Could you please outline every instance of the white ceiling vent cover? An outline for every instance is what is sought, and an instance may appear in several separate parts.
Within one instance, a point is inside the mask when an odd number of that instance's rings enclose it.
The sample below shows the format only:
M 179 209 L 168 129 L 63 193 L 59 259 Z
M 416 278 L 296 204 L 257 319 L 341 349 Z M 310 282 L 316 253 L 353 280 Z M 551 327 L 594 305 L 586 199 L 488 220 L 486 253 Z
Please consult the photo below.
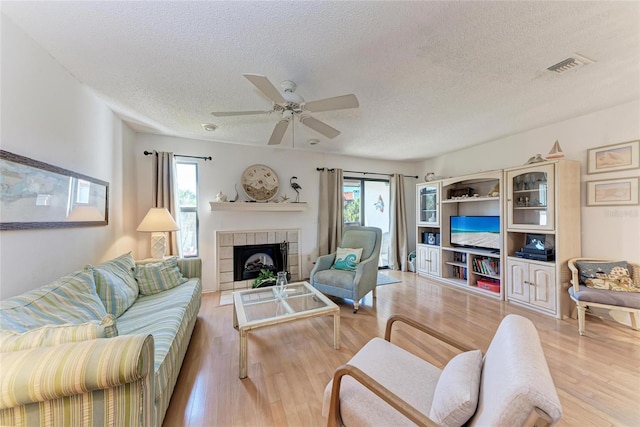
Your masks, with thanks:
M 547 68 L 547 70 L 554 72 L 559 74 L 569 70 L 574 69 L 593 63 L 595 61 L 578 54 L 575 54 L 570 57 L 558 63 Z

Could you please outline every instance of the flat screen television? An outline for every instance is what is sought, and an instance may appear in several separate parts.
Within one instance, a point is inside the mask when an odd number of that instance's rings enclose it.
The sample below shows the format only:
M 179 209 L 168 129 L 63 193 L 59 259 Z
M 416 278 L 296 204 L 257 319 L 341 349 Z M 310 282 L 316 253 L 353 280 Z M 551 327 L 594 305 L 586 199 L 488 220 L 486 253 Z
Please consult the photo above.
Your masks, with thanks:
M 450 241 L 453 246 L 458 246 L 494 250 L 500 250 L 500 216 L 450 216 Z

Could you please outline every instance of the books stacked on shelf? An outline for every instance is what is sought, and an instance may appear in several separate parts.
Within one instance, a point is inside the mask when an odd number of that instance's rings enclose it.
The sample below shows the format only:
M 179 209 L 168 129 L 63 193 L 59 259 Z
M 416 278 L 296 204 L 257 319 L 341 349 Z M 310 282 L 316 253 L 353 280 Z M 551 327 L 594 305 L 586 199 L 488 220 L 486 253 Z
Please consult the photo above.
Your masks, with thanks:
M 466 263 L 467 258 L 467 254 L 462 252 L 454 252 L 454 260 L 455 262 Z
M 499 260 L 497 259 L 486 257 L 482 258 L 478 257 L 473 259 L 473 268 L 475 272 L 491 276 L 499 276 L 500 267 Z
M 453 271 L 453 277 L 459 279 L 466 280 L 467 278 L 467 269 L 463 267 L 455 266 L 452 267 Z

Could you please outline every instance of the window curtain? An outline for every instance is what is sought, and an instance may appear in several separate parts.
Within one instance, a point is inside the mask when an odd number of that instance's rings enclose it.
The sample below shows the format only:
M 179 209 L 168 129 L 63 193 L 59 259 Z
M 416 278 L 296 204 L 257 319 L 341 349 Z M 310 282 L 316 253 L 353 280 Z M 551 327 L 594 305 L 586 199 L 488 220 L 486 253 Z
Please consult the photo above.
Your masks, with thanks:
M 343 229 L 343 210 L 344 206 L 343 185 L 343 169 L 337 169 L 329 170 L 325 169 L 320 171 L 320 188 L 319 211 L 319 234 L 318 239 L 319 255 L 325 255 L 335 252 L 340 243 Z
M 389 260 L 389 267 L 394 270 L 407 271 L 408 254 L 406 212 L 406 205 L 404 185 L 404 175 L 400 174 L 394 174 L 390 179 L 390 237 Z
M 153 169 L 153 206 L 166 208 L 179 225 L 179 218 L 176 214 L 178 213 L 177 207 L 176 190 L 176 173 L 174 157 L 174 153 L 170 152 L 156 152 L 156 159 Z M 168 255 L 181 255 L 179 246 L 177 242 L 178 237 L 176 232 L 169 232 L 167 244 L 168 250 Z

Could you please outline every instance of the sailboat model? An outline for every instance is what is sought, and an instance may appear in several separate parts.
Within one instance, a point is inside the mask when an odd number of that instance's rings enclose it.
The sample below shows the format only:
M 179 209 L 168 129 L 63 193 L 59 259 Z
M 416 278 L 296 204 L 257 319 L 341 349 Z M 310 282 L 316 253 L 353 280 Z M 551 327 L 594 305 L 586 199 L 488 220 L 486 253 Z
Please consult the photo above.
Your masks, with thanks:
M 562 158 L 564 157 L 564 153 L 563 153 L 559 143 L 558 140 L 556 140 L 549 153 L 546 157 L 546 159 L 553 159 Z

